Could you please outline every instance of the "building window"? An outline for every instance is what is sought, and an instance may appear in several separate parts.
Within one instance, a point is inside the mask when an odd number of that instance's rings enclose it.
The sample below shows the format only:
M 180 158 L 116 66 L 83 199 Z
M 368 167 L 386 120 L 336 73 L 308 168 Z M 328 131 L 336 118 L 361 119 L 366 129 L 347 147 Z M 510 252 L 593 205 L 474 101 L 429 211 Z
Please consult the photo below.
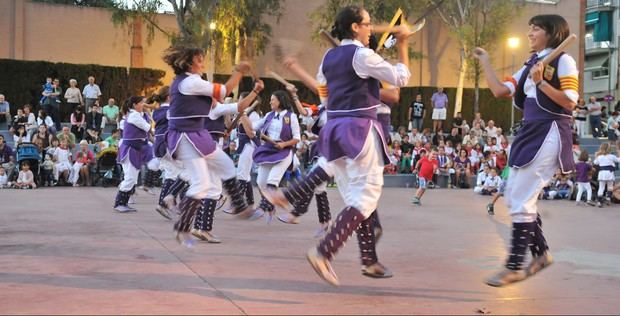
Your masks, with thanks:
M 592 79 L 599 79 L 608 78 L 609 74 L 609 72 L 608 68 L 599 68 L 601 69 L 592 71 Z

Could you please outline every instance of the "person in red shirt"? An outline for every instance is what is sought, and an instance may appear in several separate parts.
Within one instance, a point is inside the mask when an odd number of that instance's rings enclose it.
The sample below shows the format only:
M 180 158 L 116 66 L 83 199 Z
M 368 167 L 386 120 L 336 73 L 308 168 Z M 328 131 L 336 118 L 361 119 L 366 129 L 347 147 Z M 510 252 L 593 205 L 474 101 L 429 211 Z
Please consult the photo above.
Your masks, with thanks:
M 70 181 L 73 185 L 75 187 L 79 186 L 78 181 L 80 179 L 82 179 L 82 185 L 87 186 L 92 186 L 89 170 L 90 165 L 94 163 L 94 156 L 93 152 L 89 149 L 87 140 L 82 140 L 80 143 L 80 150 L 76 154 L 76 159 L 73 166 L 70 177 Z
M 422 151 L 421 155 L 421 159 L 416 163 L 416 169 L 418 173 L 419 187 L 415 195 L 412 199 L 412 203 L 416 205 L 421 205 L 421 198 L 425 192 L 427 186 L 427 182 L 432 180 L 433 175 L 438 168 L 439 164 L 436 158 L 437 152 L 436 148 L 433 148 L 430 152 Z

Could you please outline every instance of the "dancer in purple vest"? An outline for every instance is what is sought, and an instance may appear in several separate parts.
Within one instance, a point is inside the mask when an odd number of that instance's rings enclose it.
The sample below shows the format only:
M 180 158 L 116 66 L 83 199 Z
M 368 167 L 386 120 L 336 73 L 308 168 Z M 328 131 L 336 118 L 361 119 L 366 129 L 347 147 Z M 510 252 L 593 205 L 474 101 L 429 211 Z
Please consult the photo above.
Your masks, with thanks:
M 217 201 L 222 197 L 222 180 L 219 174 L 211 172 L 208 176 L 210 185 L 206 193 L 206 198 L 202 199 L 202 206 L 196 216 L 191 234 L 201 240 L 211 243 L 220 243 L 221 241 L 218 237 L 211 233 Z M 211 136 L 216 142 L 219 150 L 222 150 L 223 142 L 226 130 L 226 126 L 224 120 L 226 115 L 231 115 L 244 110 L 252 103 L 264 86 L 263 82 L 258 80 L 253 88 L 254 93 L 245 94 L 245 97 L 240 98 L 238 103 L 226 103 L 228 104 L 217 103 L 212 107 L 208 117 L 205 120 L 205 128 L 210 132 Z M 239 184 L 239 194 L 243 200 L 245 197 L 243 185 Z M 231 161 L 234 170 L 234 162 L 227 156 Z
M 241 118 L 237 127 L 237 134 L 239 143 L 237 151 L 240 153 L 237 168 L 237 178 L 245 194 L 248 205 L 254 205 L 254 197 L 251 176 L 251 171 L 253 163 L 253 155 L 255 150 L 260 144 L 260 140 L 258 136 L 254 131 L 253 128 L 261 119 L 260 115 L 254 110 L 249 113 L 243 113 Z M 247 92 L 242 92 L 239 97 L 247 97 Z M 260 98 L 257 97 L 257 102 L 261 102 Z
M 208 130 L 205 129 L 205 120 L 208 116 L 212 106 L 213 99 L 222 100 L 239 82 L 244 72 L 250 72 L 250 66 L 246 63 L 241 63 L 235 67 L 231 76 L 225 85 L 208 82 L 200 78 L 204 68 L 204 50 L 197 48 L 190 48 L 179 46 L 173 46 L 166 50 L 164 57 L 164 61 L 173 68 L 176 75 L 171 86 L 171 102 L 168 111 L 168 133 L 167 137 L 168 149 L 173 158 L 182 161 L 189 177 L 189 189 L 178 206 L 182 214 L 179 220 L 175 223 L 174 228 L 177 233 L 177 241 L 187 247 L 191 247 L 194 243 L 190 233 L 192 222 L 197 210 L 202 206 L 202 200 L 208 197 L 209 188 L 215 184 L 211 183 L 214 178 L 223 181 L 222 185 L 224 189 L 231 198 L 231 204 L 239 212 L 241 217 L 249 217 L 253 211 L 245 202 L 236 179 L 234 164 L 230 158 L 220 149 L 216 145 Z M 258 94 L 258 90 L 251 93 Z M 212 172 L 216 176 L 209 176 Z M 240 107 L 240 111 L 245 110 Z
M 398 27 L 395 31 L 398 41 L 398 54 L 400 62 L 393 66 L 367 47 L 373 26 L 367 11 L 359 7 L 350 6 L 340 10 L 331 34 L 341 40 L 340 46 L 329 50 L 325 55 L 317 76 L 318 84 L 326 84 L 329 90 L 327 105 L 327 122 L 320 132 L 319 147 L 322 156 L 319 160 L 316 168 L 311 171 L 301 183 L 291 186 L 283 191 L 270 192 L 268 197 L 279 205 L 284 205 L 304 198 L 313 192 L 317 185 L 335 175 L 337 184 L 346 205 L 317 247 L 311 248 L 307 254 L 308 260 L 319 276 L 332 285 L 338 285 L 339 281 L 330 263 L 336 253 L 360 225 L 364 226 L 363 238 L 370 238 L 374 244 L 373 220 L 371 216 L 377 207 L 383 183 L 383 167 L 388 158 L 382 128 L 377 119 L 377 109 L 380 105 L 380 95 L 379 80 L 400 87 L 406 85 L 409 79 L 407 42 L 408 30 L 404 27 Z M 388 277 L 392 275 L 388 269 L 379 263 L 375 252 L 372 256 L 366 256 L 362 247 L 363 274 L 370 277 Z
M 175 182 L 181 173 L 182 169 L 182 165 L 179 161 L 175 161 L 168 152 L 166 138 L 166 133 L 168 129 L 168 121 L 167 117 L 170 100 L 170 86 L 163 86 L 157 93 L 150 97 L 147 103 L 156 103 L 160 105 L 153 111 L 152 117 L 155 122 L 155 128 L 154 143 L 153 147 L 154 155 L 159 161 L 160 170 L 164 173 L 164 180 L 156 209 L 158 213 L 168 220 L 172 220 L 171 211 L 164 199 L 168 196 Z
M 255 150 L 253 157 L 254 162 L 258 165 L 257 184 L 261 192 L 265 191 L 269 188 L 277 188 L 290 164 L 293 162 L 293 149 L 300 140 L 300 128 L 298 118 L 292 111 L 291 106 L 291 101 L 288 92 L 281 90 L 273 92 L 270 100 L 271 112 L 267 113 L 256 125 L 253 125 L 254 130 L 260 130 L 263 136 L 266 140 Z M 255 219 L 267 214 L 267 222 L 271 222 L 275 209 L 274 205 L 263 197 L 258 208 L 256 208 L 253 218 Z
M 127 113 L 123 128 L 123 135 L 120 143 L 119 154 L 117 160 L 122 165 L 123 173 L 123 180 L 119 186 L 119 190 L 116 196 L 114 208 L 117 211 L 123 213 L 137 211 L 133 208 L 128 206 L 129 198 L 131 194 L 135 191 L 139 173 L 141 167 L 146 164 L 149 170 L 158 170 L 158 165 L 157 161 L 153 159 L 153 151 L 152 147 L 148 142 L 148 134 L 151 129 L 150 117 L 142 111 L 145 102 L 145 98 L 141 96 L 133 96 L 127 100 L 123 107 L 122 113 Z
M 511 148 L 509 162 L 511 169 L 505 192 L 505 198 L 513 224 L 511 247 L 505 268 L 495 275 L 486 280 L 487 285 L 502 286 L 525 279 L 551 264 L 552 260 L 542 229 L 542 223 L 538 213 L 537 198 L 540 191 L 551 178 L 559 167 L 564 174 L 572 172 L 575 166 L 572 154 L 572 144 L 571 115 L 578 99 L 578 72 L 575 61 L 572 57 L 563 53 L 545 67 L 540 61 L 570 35 L 569 26 L 563 17 L 556 15 L 538 15 L 530 19 L 528 35 L 530 48 L 534 53 L 521 69 L 510 78 L 503 82 L 499 81 L 492 68 L 488 53 L 482 48 L 475 48 L 474 56 L 479 59 L 484 69 L 488 85 L 496 97 L 512 96 L 514 105 L 523 112 L 523 127 L 518 131 Z M 528 267 L 524 268 L 524 260 L 528 246 L 533 257 Z

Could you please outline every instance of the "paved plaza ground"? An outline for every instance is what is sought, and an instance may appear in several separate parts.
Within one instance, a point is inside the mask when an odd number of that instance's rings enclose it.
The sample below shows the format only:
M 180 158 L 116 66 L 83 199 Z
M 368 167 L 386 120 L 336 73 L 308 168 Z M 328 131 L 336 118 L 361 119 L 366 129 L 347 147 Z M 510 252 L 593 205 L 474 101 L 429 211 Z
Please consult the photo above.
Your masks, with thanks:
M 556 263 L 528 281 L 505 288 L 494 288 L 484 285 L 482 280 L 502 265 L 509 236 L 509 218 L 503 205 L 498 205 L 495 217 L 488 217 L 484 208 L 489 198 L 474 195 L 470 190 L 432 190 L 424 197 L 422 207 L 413 207 L 409 201 L 413 189 L 385 189 L 379 209 L 385 233 L 378 247 L 381 262 L 393 270 L 395 278 L 382 280 L 370 279 L 361 275 L 355 236 L 335 259 L 334 268 L 342 281 L 339 288 L 323 283 L 308 264 L 303 254 L 315 243 L 312 236 L 317 225 L 316 211 L 312 208 L 299 225 L 242 221 L 220 212 L 216 213 L 214 232 L 224 240 L 222 244 L 198 244 L 192 252 L 183 248 L 174 241 L 171 222 L 165 220 L 154 211 L 155 197 L 142 193 L 137 198 L 139 213 L 121 214 L 111 211 L 115 188 L 55 188 L 34 190 L 0 190 L 0 314 L 475 314 L 481 312 L 493 314 L 592 314 L 617 313 L 620 309 L 620 208 L 577 207 L 566 201 L 540 201 L 546 234 Z M 337 191 L 329 189 L 333 212 L 339 211 L 343 205 Z

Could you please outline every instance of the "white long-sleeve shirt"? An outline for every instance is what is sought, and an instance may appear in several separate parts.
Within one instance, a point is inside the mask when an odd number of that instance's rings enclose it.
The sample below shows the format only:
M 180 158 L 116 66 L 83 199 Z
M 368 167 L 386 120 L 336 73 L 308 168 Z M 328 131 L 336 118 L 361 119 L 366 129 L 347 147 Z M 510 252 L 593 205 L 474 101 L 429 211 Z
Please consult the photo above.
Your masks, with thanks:
M 215 107 L 212 107 L 209 113 L 209 117 L 211 120 L 215 120 L 222 116 L 229 115 L 233 115 L 237 113 L 238 113 L 238 103 L 228 103 L 226 104 L 217 102 Z
M 151 128 L 151 124 L 145 120 L 144 119 L 142 115 L 143 115 L 143 113 L 135 111 L 136 110 L 130 110 L 129 114 L 127 116 L 126 121 L 126 125 L 128 123 L 133 125 L 146 132 L 149 132 Z
M 280 136 L 282 129 L 283 124 L 283 120 L 285 116 L 288 112 L 288 110 L 284 110 L 278 113 L 280 118 L 274 117 L 271 121 L 270 125 L 267 129 L 267 134 L 272 140 L 277 141 L 281 141 Z M 291 113 L 291 120 L 292 138 L 294 139 L 301 140 L 300 133 L 300 128 L 298 119 L 295 113 Z M 268 115 L 263 116 L 256 124 L 253 124 L 253 130 L 257 131 L 263 128 L 265 122 Z
M 404 87 L 408 82 L 411 74 L 406 65 L 399 63 L 392 65 L 371 49 L 364 47 L 362 43 L 356 40 L 346 39 L 342 39 L 340 46 L 353 44 L 359 47 L 355 53 L 352 61 L 354 70 L 359 77 L 364 79 L 371 78 L 386 82 L 397 87 Z M 318 83 L 323 85 L 327 83 L 327 81 L 323 73 L 323 64 L 322 62 L 318 69 L 317 79 Z
M 225 85 L 210 82 L 204 80 L 197 74 L 185 73 L 189 76 L 181 81 L 178 86 L 179 92 L 185 95 L 193 95 L 210 96 L 218 101 L 222 101 L 224 97 L 228 94 Z

